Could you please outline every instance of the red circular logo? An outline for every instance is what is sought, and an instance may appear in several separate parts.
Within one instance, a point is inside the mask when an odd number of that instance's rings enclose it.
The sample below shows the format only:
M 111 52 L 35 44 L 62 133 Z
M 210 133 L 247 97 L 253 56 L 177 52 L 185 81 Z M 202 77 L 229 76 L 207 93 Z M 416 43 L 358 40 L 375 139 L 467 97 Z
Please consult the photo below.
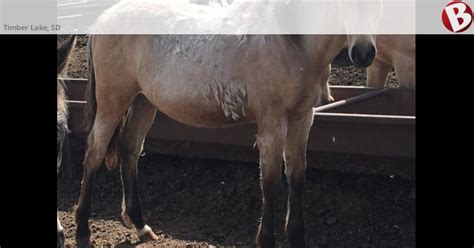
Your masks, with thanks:
M 473 15 L 472 10 L 469 5 L 463 2 L 457 1 L 453 1 L 444 7 L 442 14 L 442 21 L 445 27 L 450 31 L 456 33 L 464 32 L 466 30 L 470 27 L 473 21 Z

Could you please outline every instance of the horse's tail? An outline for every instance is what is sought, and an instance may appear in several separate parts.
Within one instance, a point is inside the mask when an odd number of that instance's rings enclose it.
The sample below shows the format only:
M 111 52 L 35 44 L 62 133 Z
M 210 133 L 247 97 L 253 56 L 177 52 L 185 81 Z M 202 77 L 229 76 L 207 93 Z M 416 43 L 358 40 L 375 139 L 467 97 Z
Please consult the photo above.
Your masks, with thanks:
M 76 39 L 76 35 L 72 35 L 66 42 L 64 42 L 57 47 L 57 73 L 58 75 L 63 71 L 66 66 L 69 56 L 75 44 Z M 67 108 L 66 99 L 65 86 L 63 81 L 57 78 L 57 104 L 58 122 L 63 121 L 62 118 L 66 118 L 68 110 Z
M 93 60 L 92 55 L 92 35 L 88 41 L 87 50 L 88 48 L 88 82 L 85 95 L 85 99 L 87 103 L 84 109 L 84 122 L 85 132 L 88 136 L 92 129 L 93 124 L 94 124 L 97 107 L 95 89 L 95 73 Z
M 85 113 L 84 120 L 85 132 L 89 135 L 92 130 L 94 123 L 96 115 L 97 109 L 96 94 L 95 92 L 96 88 L 95 73 L 93 60 L 92 45 L 92 35 L 88 42 L 88 74 L 89 82 L 87 87 L 86 94 L 85 98 L 87 102 L 84 113 Z M 118 152 L 118 145 L 119 139 L 118 137 L 124 121 L 122 120 L 114 132 L 108 147 L 105 157 L 105 162 L 107 169 L 111 170 L 115 168 L 119 163 Z

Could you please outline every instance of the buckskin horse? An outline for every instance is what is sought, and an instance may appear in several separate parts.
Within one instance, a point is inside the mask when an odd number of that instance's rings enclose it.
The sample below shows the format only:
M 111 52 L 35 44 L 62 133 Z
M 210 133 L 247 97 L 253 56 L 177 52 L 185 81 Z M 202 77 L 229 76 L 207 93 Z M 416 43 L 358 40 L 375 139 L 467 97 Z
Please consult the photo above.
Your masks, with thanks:
M 104 161 L 108 169 L 120 165 L 123 187 L 122 218 L 127 227 L 135 227 L 140 241 L 156 240 L 157 236 L 145 222 L 142 214 L 137 183 L 137 165 L 146 135 L 154 120 L 157 109 L 179 122 L 196 127 L 223 127 L 251 122 L 256 123 L 258 131 L 256 143 L 259 149 L 262 198 L 262 216 L 256 237 L 256 245 L 266 247 L 275 247 L 274 224 L 274 210 L 276 203 L 276 195 L 282 179 L 281 171 L 283 159 L 289 187 L 288 205 L 285 228 L 289 243 L 295 247 L 305 247 L 302 196 L 306 170 L 306 149 L 309 132 L 313 122 L 313 107 L 319 102 L 330 73 L 330 64 L 343 47 L 347 45 L 350 59 L 358 67 L 369 67 L 376 54 L 374 35 L 91 35 L 89 42 L 89 81 L 86 97 L 87 104 L 85 112 L 86 131 L 88 135 L 80 197 L 75 212 L 77 227 L 76 239 L 79 246 L 89 246 L 91 233 L 88 225 L 91 209 L 91 197 L 95 174 Z M 99 26 L 116 19 L 99 18 Z

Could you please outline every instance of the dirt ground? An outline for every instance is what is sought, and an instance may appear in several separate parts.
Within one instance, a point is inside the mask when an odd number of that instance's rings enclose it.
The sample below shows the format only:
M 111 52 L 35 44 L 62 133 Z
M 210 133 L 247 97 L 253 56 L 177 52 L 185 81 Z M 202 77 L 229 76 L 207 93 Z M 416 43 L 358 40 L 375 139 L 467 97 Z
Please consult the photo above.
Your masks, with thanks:
M 184 247 L 233 246 L 253 246 L 260 216 L 261 202 L 258 164 L 187 158 L 153 154 L 141 157 L 139 168 L 139 183 L 143 212 L 146 223 L 156 232 L 160 239 L 152 243 L 140 244 L 134 231 L 123 226 L 120 219 L 122 191 L 119 172 L 102 169 L 97 174 L 92 203 L 92 213 L 90 223 L 92 231 L 92 239 L 96 247 L 149 247 L 180 246 Z M 389 247 L 406 248 L 415 247 L 415 182 L 395 177 L 337 172 L 309 168 L 304 193 L 304 214 L 306 226 L 306 239 L 309 247 L 327 248 L 370 248 Z M 77 165 L 76 179 L 59 178 L 57 196 L 59 217 L 65 229 L 67 247 L 75 247 L 75 226 L 72 212 L 80 191 L 81 168 L 79 159 L 73 162 Z M 334 61 L 331 79 L 331 84 L 365 85 L 365 72 L 351 66 L 344 50 Z M 67 70 L 63 76 L 78 78 L 86 78 L 87 56 L 85 48 L 87 37 L 80 36 Z M 287 186 L 283 180 L 276 216 L 276 235 L 278 247 L 288 247 L 283 230 L 286 205 Z M 72 150 L 76 158 L 82 158 L 84 145 L 73 139 Z M 396 87 L 396 80 L 392 74 L 389 79 L 390 84 Z M 377 163 L 368 158 L 366 163 Z M 65 40 L 63 35 L 57 40 Z
M 142 247 L 183 246 L 252 246 L 260 215 L 261 199 L 258 164 L 187 158 L 153 154 L 144 156 L 139 161 L 139 181 L 143 211 L 146 222 L 159 235 L 159 240 L 152 243 L 139 244 L 135 231 L 122 226 L 120 218 L 121 192 L 120 172 L 114 171 L 100 170 L 97 175 L 92 203 L 91 230 L 95 246 Z M 415 247 L 415 183 L 395 177 L 346 173 L 312 169 L 308 170 L 304 194 L 304 213 L 306 225 L 306 237 L 309 247 L 359 247 L 363 248 L 394 247 L 404 248 Z M 58 179 L 58 208 L 60 219 L 65 229 L 68 247 L 75 247 L 75 226 L 72 212 L 78 198 L 80 189 L 80 176 L 73 180 L 62 178 Z M 286 205 L 287 185 L 283 179 L 276 216 L 276 235 L 279 247 L 287 247 L 283 230 Z M 80 159 L 83 153 L 82 145 L 77 144 L 72 148 Z M 80 162 L 76 160 L 78 171 Z

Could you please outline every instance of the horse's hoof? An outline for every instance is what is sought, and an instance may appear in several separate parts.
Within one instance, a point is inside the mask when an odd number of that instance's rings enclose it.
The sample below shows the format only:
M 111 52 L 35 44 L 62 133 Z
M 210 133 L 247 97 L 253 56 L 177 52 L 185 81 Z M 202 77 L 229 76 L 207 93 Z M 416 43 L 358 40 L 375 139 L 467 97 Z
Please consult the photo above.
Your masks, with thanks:
M 62 231 L 61 231 L 57 233 L 57 247 L 60 248 L 64 248 L 65 238 L 64 232 Z
M 324 96 L 323 101 L 324 106 L 325 104 L 329 104 L 335 102 L 335 99 L 331 96 L 327 96 L 329 97 L 325 97 Z
M 88 237 L 83 237 L 85 238 L 80 238 L 76 239 L 76 244 L 78 248 L 88 248 L 92 247 L 90 240 Z
M 146 242 L 157 240 L 159 239 L 157 235 L 146 225 L 145 226 L 139 233 L 138 237 L 140 240 L 140 241 L 145 243 Z

